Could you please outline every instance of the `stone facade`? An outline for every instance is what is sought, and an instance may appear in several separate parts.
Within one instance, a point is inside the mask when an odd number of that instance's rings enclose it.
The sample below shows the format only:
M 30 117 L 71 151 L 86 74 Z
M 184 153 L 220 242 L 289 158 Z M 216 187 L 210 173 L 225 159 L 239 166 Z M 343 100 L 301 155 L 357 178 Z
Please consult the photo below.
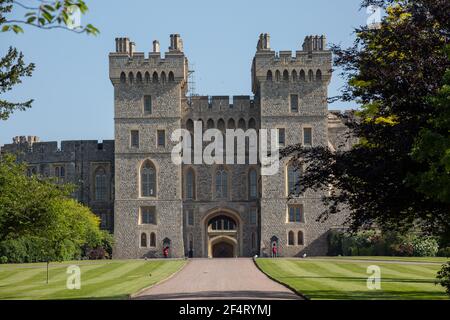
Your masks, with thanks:
M 306 36 L 302 49 L 296 52 L 271 50 L 269 34 L 261 34 L 252 66 L 252 89 L 255 97 L 243 96 L 188 96 L 188 60 L 183 52 L 183 44 L 179 34 L 172 35 L 169 50 L 162 58 L 157 40 L 153 44 L 153 51 L 146 58 L 144 53 L 136 52 L 134 43 L 127 38 L 116 38 L 116 50 L 109 55 L 109 74 L 114 90 L 114 108 L 115 140 L 99 143 L 95 141 L 64 141 L 58 149 L 56 142 L 42 143 L 24 138 L 2 148 L 2 152 L 12 152 L 21 154 L 19 159 L 38 169 L 38 173 L 52 175 L 55 165 L 65 165 L 65 181 L 77 182 L 81 190 L 74 196 L 100 214 L 114 212 L 114 223 L 107 226 L 115 235 L 114 258 L 161 257 L 164 248 L 169 246 L 169 255 L 173 257 L 191 256 L 200 257 L 270 255 L 272 246 L 276 243 L 279 256 L 324 255 L 327 249 L 326 236 L 331 228 L 342 227 L 344 216 L 334 217 L 323 223 L 315 221 L 324 209 L 320 199 L 322 193 L 309 191 L 288 201 L 288 159 L 281 161 L 279 172 L 272 176 L 262 175 L 260 164 L 186 164 L 176 165 L 171 158 L 171 151 L 177 143 L 170 139 L 175 128 L 193 131 L 194 121 L 201 121 L 204 129 L 215 128 L 223 131 L 227 129 L 284 129 L 284 146 L 303 143 L 310 137 L 312 146 L 327 146 L 334 150 L 350 147 L 343 137 L 347 130 L 339 119 L 328 111 L 327 90 L 331 77 L 331 52 L 327 50 L 324 36 Z M 108 177 L 108 198 L 102 202 L 95 201 L 96 176 L 100 167 Z M 300 207 L 301 217 L 300 221 L 291 221 L 289 211 L 290 206 Z
M 12 144 L 4 145 L 1 149 L 1 153 L 11 153 L 16 155 L 19 161 L 28 163 L 28 175 L 35 174 L 53 178 L 59 183 L 70 183 L 78 187 L 73 197 L 88 206 L 101 218 L 101 228 L 112 232 L 114 228 L 113 222 L 114 202 L 114 141 L 106 140 L 102 142 L 82 140 L 78 141 L 62 141 L 59 147 L 57 142 L 40 142 L 37 137 L 32 136 L 28 137 L 15 137 Z M 102 197 L 96 196 L 96 178 L 101 176 L 103 180 Z

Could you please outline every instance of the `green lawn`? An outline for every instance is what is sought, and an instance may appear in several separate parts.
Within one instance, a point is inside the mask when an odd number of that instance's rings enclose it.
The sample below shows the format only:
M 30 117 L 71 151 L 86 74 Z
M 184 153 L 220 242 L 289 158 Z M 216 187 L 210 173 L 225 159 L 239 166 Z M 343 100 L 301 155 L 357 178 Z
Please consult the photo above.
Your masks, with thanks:
M 0 299 L 125 299 L 130 294 L 163 280 L 184 266 L 186 262 L 182 260 L 109 260 L 105 261 L 79 261 L 50 264 L 49 284 L 46 284 L 46 264 L 24 264 L 16 265 L 12 264 L 0 265 Z M 67 274 L 67 267 L 71 264 L 78 265 L 81 270 L 81 288 L 77 290 L 70 290 L 66 288 Z
M 352 261 L 364 259 L 368 257 L 354 257 L 347 259 L 349 257 L 336 258 L 278 259 L 257 259 L 256 263 L 264 272 L 273 278 L 287 285 L 311 299 L 449 299 L 442 286 L 434 284 L 436 274 L 445 259 L 433 263 L 434 259 L 421 259 L 417 262 L 412 259 L 405 259 L 397 257 L 393 260 L 405 261 L 403 263 L 394 261 L 389 257 L 371 257 L 379 261 Z M 381 290 L 368 290 L 366 283 L 369 274 L 365 272 L 369 265 L 378 265 L 381 270 Z

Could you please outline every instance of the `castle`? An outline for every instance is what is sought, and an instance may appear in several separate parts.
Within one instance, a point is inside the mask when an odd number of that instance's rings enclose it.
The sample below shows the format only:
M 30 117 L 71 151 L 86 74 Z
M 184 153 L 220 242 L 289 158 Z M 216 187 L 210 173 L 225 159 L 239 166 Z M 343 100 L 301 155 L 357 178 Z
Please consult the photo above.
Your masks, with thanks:
M 328 111 L 327 91 L 331 76 L 331 51 L 327 50 L 325 36 L 306 36 L 301 50 L 276 52 L 270 48 L 270 35 L 260 34 L 252 66 L 252 90 L 255 96 L 188 96 L 188 60 L 183 51 L 183 41 L 177 33 L 170 37 L 170 49 L 161 57 L 159 41 L 153 41 L 153 50 L 148 56 L 135 50 L 135 44 L 127 38 L 116 38 L 116 51 L 109 54 L 109 76 L 114 89 L 114 116 L 115 134 L 114 141 L 63 141 L 60 146 L 55 142 L 41 142 L 35 137 L 18 137 L 10 144 L 3 146 L 2 153 L 9 152 L 17 154 L 20 160 L 28 163 L 29 174 L 51 175 L 64 182 L 72 182 L 79 187 L 74 197 L 91 208 L 101 219 L 101 227 L 115 233 L 114 258 L 160 257 L 164 248 L 169 246 L 170 257 L 234 257 L 259 255 L 270 256 L 272 245 L 277 245 L 279 256 L 325 255 L 327 250 L 326 236 L 329 230 L 343 225 L 344 216 L 335 216 L 324 222 L 315 221 L 324 208 L 321 199 L 323 193 L 310 191 L 288 198 L 302 172 L 294 170 L 289 158 L 281 160 L 278 172 L 274 175 L 261 175 L 261 164 L 175 164 L 171 158 L 171 152 L 176 143 L 170 139 L 172 131 L 183 128 L 193 132 L 195 121 L 203 122 L 203 129 L 278 129 L 279 145 L 327 146 L 333 150 L 348 147 L 343 137 L 347 129 L 338 118 Z

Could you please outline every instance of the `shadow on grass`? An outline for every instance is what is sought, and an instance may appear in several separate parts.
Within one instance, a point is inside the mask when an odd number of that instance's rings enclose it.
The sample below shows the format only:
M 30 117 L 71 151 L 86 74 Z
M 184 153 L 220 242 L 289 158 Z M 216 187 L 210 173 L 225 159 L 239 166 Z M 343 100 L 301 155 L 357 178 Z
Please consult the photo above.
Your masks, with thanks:
M 278 278 L 284 282 L 289 282 L 293 279 L 324 279 L 344 281 L 348 281 L 365 282 L 367 281 L 367 277 L 349 277 L 341 276 L 343 277 L 335 276 L 330 277 L 324 276 L 285 276 Z M 415 283 L 434 284 L 436 279 L 420 279 L 414 278 L 416 279 L 400 278 L 390 278 L 382 277 L 381 282 L 404 283 Z
M 314 300 L 318 299 L 341 300 L 425 300 L 448 299 L 445 295 L 445 293 L 438 292 L 418 291 L 402 291 L 388 290 L 366 291 L 348 291 L 326 290 L 304 290 L 301 292 L 309 298 Z
M 134 300 L 192 300 L 190 299 L 199 300 L 207 300 L 211 299 L 215 300 L 230 299 L 255 299 L 257 300 L 262 299 L 267 300 L 265 299 L 297 300 L 302 299 L 294 293 L 290 292 L 248 290 L 240 290 L 238 291 L 210 291 L 190 292 L 168 293 L 145 294 L 134 298 Z
M 4 296 L 0 299 L 3 300 L 8 300 L 12 301 L 23 300 L 40 300 L 53 301 L 74 300 L 88 300 L 86 301 L 93 300 L 125 300 L 129 299 L 129 295 L 115 295 L 117 296 L 97 297 L 51 297 L 47 298 L 37 297 L 36 298 L 30 297 L 10 296 Z

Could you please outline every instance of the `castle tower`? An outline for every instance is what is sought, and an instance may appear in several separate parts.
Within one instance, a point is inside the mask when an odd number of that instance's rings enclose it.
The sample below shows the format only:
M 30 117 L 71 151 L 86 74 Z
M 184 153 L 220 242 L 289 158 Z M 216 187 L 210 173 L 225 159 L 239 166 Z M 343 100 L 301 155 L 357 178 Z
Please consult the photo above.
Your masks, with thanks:
M 331 77 L 331 51 L 326 49 L 326 41 L 324 36 L 309 36 L 305 38 L 302 48 L 293 55 L 291 51 L 276 52 L 270 49 L 269 35 L 261 34 L 252 66 L 252 85 L 253 91 L 260 104 L 261 128 L 278 129 L 280 147 L 301 143 L 305 146 L 327 146 L 327 90 Z M 323 210 L 319 194 L 309 191 L 288 201 L 289 190 L 294 187 L 289 183 L 302 174 L 292 170 L 289 160 L 282 160 L 277 174 L 270 176 L 262 176 L 261 183 L 262 192 L 261 199 L 261 254 L 270 254 L 271 248 L 275 242 L 281 256 L 297 256 L 306 252 L 310 254 L 325 254 L 326 246 L 325 235 L 328 227 L 314 221 Z
M 170 134 L 181 126 L 181 97 L 185 96 L 187 85 L 188 62 L 183 52 L 182 41 L 179 35 L 171 35 L 170 49 L 162 59 L 157 40 L 153 44 L 153 50 L 147 59 L 142 52 L 135 52 L 134 44 L 127 38 L 116 38 L 116 51 L 109 55 L 110 78 L 114 88 L 115 144 L 115 225 L 114 235 L 116 243 L 114 253 L 114 258 L 125 258 L 156 257 L 161 256 L 164 247 L 169 246 L 169 256 L 174 257 L 184 256 L 184 249 L 182 233 L 182 213 L 181 166 L 173 164 L 171 160 L 171 151 L 174 145 L 170 139 Z

